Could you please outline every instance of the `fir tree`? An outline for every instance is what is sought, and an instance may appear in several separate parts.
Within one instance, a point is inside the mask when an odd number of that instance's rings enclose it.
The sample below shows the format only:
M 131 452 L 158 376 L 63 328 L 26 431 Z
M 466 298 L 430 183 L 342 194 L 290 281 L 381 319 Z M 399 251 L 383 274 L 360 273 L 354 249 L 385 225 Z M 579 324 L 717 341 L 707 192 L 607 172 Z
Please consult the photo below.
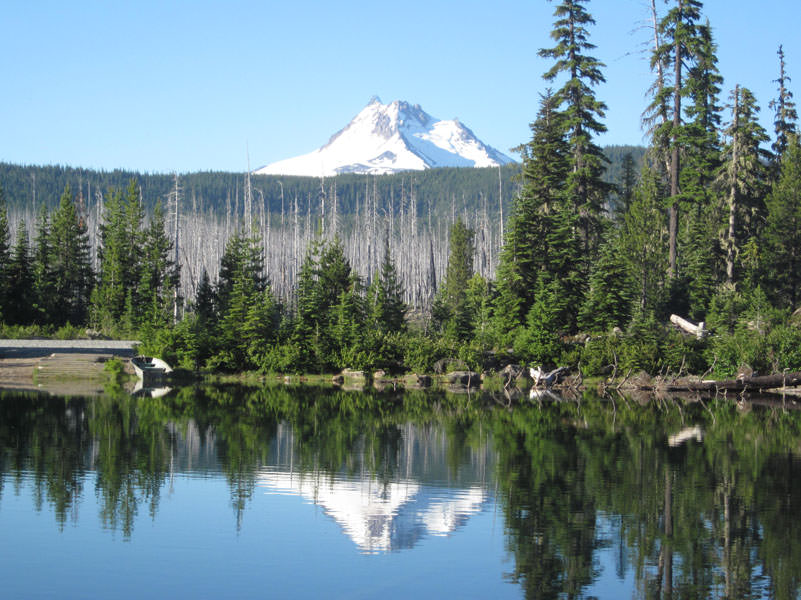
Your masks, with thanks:
M 760 146 L 770 139 L 757 120 L 759 108 L 754 97 L 748 89 L 737 86 L 732 94 L 732 120 L 726 130 L 726 135 L 729 141 L 723 152 L 723 166 L 720 175 L 720 181 L 728 197 L 729 214 L 726 241 L 726 274 L 728 283 L 735 283 L 735 263 L 741 249 L 742 242 L 758 234 L 758 227 L 764 217 L 764 200 L 768 187 L 768 170 L 769 154 Z
M 783 155 L 780 176 L 767 199 L 767 222 L 764 235 L 765 245 L 764 270 L 766 284 L 775 303 L 780 307 L 795 310 L 801 301 L 801 145 L 797 136 L 789 135 L 788 144 Z
M 781 164 L 781 158 L 787 148 L 790 136 L 796 134 L 798 117 L 792 93 L 786 85 L 792 80 L 786 74 L 783 48 L 780 44 L 777 54 L 779 58 L 779 77 L 775 81 L 778 85 L 778 95 L 776 99 L 771 101 L 769 106 L 774 112 L 774 120 L 775 140 L 772 147 L 775 157 L 777 171 Z
M 382 261 L 379 277 L 375 278 L 371 284 L 369 293 L 371 318 L 374 325 L 381 333 L 402 332 L 405 328 L 405 319 L 406 307 L 402 297 L 402 288 L 390 251 L 388 235 L 385 239 L 384 257 Z
M 614 237 L 602 246 L 598 259 L 593 266 L 593 271 L 590 278 L 588 293 L 579 313 L 579 326 L 583 329 L 598 332 L 607 331 L 614 327 L 625 327 L 631 317 L 633 284 L 629 268 L 620 250 L 618 240 Z
M 141 275 L 138 294 L 144 313 L 141 318 L 155 326 L 167 326 L 172 320 L 173 312 L 174 292 L 179 283 L 180 271 L 171 259 L 173 244 L 166 235 L 164 214 L 160 203 L 156 203 L 149 227 L 144 233 L 141 260 Z
M 515 352 L 528 360 L 547 367 L 555 364 L 558 360 L 563 347 L 560 338 L 560 322 L 562 318 L 559 314 L 564 307 L 564 298 L 556 280 L 546 281 L 545 277 L 538 279 L 533 305 L 526 316 L 525 327 L 518 329 L 514 345 Z
M 629 265 L 637 292 L 634 298 L 636 308 L 641 312 L 649 312 L 654 310 L 660 299 L 667 265 L 666 261 L 668 237 L 666 217 L 662 208 L 662 199 L 664 195 L 663 180 L 657 167 L 646 163 L 639 182 L 635 190 L 632 203 L 624 218 L 620 236 L 620 249 Z
M 448 264 L 445 277 L 437 294 L 432 312 L 435 321 L 446 335 L 451 338 L 464 341 L 470 337 L 472 317 L 468 309 L 466 292 L 468 283 L 473 274 L 473 265 L 474 247 L 473 242 L 474 232 L 463 224 L 458 218 L 450 228 L 449 253 Z
M 667 156 L 670 201 L 669 208 L 669 273 L 671 277 L 677 276 L 679 217 L 681 159 L 686 145 L 684 126 L 683 104 L 690 91 L 687 85 L 687 75 L 685 67 L 690 63 L 699 47 L 698 38 L 698 25 L 702 3 L 697 0 L 675 0 L 675 5 L 659 23 L 658 33 L 661 37 L 661 45 L 653 50 L 652 66 L 658 66 L 664 70 L 672 69 L 672 85 L 667 84 L 669 74 L 661 70 L 664 80 L 649 109 L 652 115 L 659 115 L 661 120 L 653 130 L 653 143 L 665 149 L 656 153 Z
M 32 268 L 29 250 L 29 240 L 24 221 L 19 221 L 17 228 L 17 235 L 10 261 L 8 275 L 8 290 L 7 309 L 3 315 L 7 323 L 22 324 L 30 323 L 34 319 L 33 304 L 33 279 Z
M 354 297 L 361 294 L 361 281 L 353 274 L 338 237 L 331 242 L 326 245 L 317 240 L 311 244 L 300 270 L 297 295 L 297 313 L 293 333 L 294 342 L 303 347 L 307 360 L 306 367 L 317 370 L 338 366 L 343 355 L 343 345 L 348 343 L 336 337 L 343 332 L 335 327 L 350 318 L 357 320 L 365 318 L 363 314 L 347 313 L 351 308 L 362 312 L 365 306 Z
M 297 342 L 304 344 L 309 344 L 313 337 L 317 337 L 319 333 L 319 325 L 323 312 L 323 307 L 319 291 L 319 261 L 323 248 L 322 243 L 318 240 L 314 240 L 308 247 L 299 271 L 296 298 L 296 314 L 294 332 L 294 337 Z
M 37 218 L 33 248 L 33 262 L 32 260 L 34 299 L 33 313 L 35 321 L 41 324 L 49 323 L 55 304 L 53 273 L 51 262 L 50 221 L 46 207 L 42 204 Z
M 52 314 L 52 321 L 57 324 L 69 323 L 80 324 L 85 322 L 89 304 L 89 297 L 93 284 L 93 275 L 89 261 L 89 246 L 87 230 L 83 218 L 78 215 L 68 184 L 62 195 L 59 207 L 53 215 L 49 237 L 51 249 L 51 264 L 53 276 L 53 290 L 60 306 L 58 314 Z
M 207 323 L 214 318 L 215 311 L 214 308 L 214 289 L 210 281 L 208 273 L 204 267 L 196 292 L 193 309 L 201 323 Z
M 556 92 L 555 97 L 563 116 L 562 121 L 568 147 L 568 170 L 565 191 L 579 217 L 578 225 L 581 233 L 585 254 L 594 251 L 600 240 L 601 220 L 607 195 L 612 187 L 602 179 L 606 160 L 600 147 L 592 141 L 592 136 L 605 132 L 606 128 L 600 120 L 604 117 L 606 105 L 595 98 L 592 88 L 605 81 L 601 71 L 603 64 L 588 54 L 595 46 L 588 41 L 589 37 L 588 26 L 596 23 L 583 6 L 589 0 L 564 0 L 556 6 L 554 13 L 556 19 L 551 35 L 556 44 L 553 48 L 539 50 L 539 56 L 555 59 L 555 63 L 543 76 L 549 82 L 564 74 L 567 78 L 562 87 Z
M 681 129 L 680 142 L 683 147 L 683 163 L 679 172 L 681 198 L 687 205 L 686 210 L 692 215 L 693 205 L 699 204 L 705 206 L 711 202 L 712 196 L 710 189 L 714 174 L 720 163 L 720 146 L 719 132 L 722 108 L 719 104 L 720 87 L 723 80 L 717 68 L 716 46 L 713 40 L 711 28 L 708 23 L 696 27 L 696 34 L 691 40 L 693 60 L 687 69 L 686 88 L 688 99 L 685 111 L 686 123 Z
M 513 210 L 508 222 L 497 277 L 498 294 L 495 312 L 498 317 L 496 327 L 503 336 L 516 327 L 521 326 L 532 304 L 538 276 L 548 268 L 548 245 L 544 243 L 549 224 L 549 216 L 556 208 L 563 196 L 568 170 L 568 147 L 565 140 L 561 114 L 556 111 L 556 101 L 549 91 L 541 97 L 540 108 L 537 118 L 530 126 L 532 133 L 532 140 L 520 148 L 523 160 L 522 180 L 523 185 L 519 195 L 515 199 Z
M 617 214 L 621 216 L 628 211 L 634 196 L 634 190 L 637 182 L 637 178 L 635 170 L 635 164 L 631 152 L 624 154 L 622 163 L 623 179 L 620 194 L 620 198 L 621 204 L 618 208 Z
M 7 319 L 6 314 L 7 311 L 9 283 L 8 276 L 10 263 L 9 240 L 10 235 L 9 230 L 8 218 L 4 190 L 0 184 L 0 319 Z
M 142 227 L 144 217 L 138 185 L 135 180 L 131 180 L 125 192 L 111 189 L 104 207 L 103 222 L 100 227 L 100 243 L 98 249 L 99 269 L 97 286 L 92 298 L 92 320 L 95 326 L 102 328 L 113 328 L 125 314 L 129 322 L 138 321 L 137 303 L 142 276 L 140 259 L 144 243 Z
M 550 216 L 545 239 L 549 249 L 549 261 L 547 270 L 540 276 L 546 281 L 545 292 L 551 305 L 548 312 L 553 316 L 549 320 L 561 334 L 576 332 L 578 310 L 583 302 L 587 284 L 587 277 L 583 274 L 590 262 L 584 251 L 583 240 L 576 236 L 579 219 L 569 201 L 563 201 L 556 209 L 555 214 Z

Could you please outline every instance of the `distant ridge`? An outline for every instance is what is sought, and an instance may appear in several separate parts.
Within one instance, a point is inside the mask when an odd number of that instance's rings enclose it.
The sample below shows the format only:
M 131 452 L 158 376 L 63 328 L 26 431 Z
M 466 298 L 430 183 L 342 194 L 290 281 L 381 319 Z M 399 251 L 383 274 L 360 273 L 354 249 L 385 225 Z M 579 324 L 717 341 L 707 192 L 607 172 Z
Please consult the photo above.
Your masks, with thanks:
M 373 97 L 364 109 L 345 127 L 331 137 L 327 144 L 311 153 L 269 164 L 256 170 L 255 174 L 310 176 L 330 176 L 347 173 L 368 174 L 384 174 L 441 167 L 492 167 L 515 162 L 507 156 L 479 140 L 471 130 L 457 120 L 439 120 L 426 113 L 420 106 L 397 100 L 383 105 L 378 97 Z

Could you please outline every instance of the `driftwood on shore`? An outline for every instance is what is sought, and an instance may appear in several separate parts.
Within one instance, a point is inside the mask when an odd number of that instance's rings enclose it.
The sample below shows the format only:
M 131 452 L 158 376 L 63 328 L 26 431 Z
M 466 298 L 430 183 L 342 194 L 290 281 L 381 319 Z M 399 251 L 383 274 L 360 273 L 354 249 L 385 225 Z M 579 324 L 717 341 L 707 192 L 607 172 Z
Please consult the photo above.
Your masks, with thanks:
M 659 379 L 648 382 L 632 382 L 631 387 L 645 391 L 684 392 L 710 392 L 714 393 L 731 392 L 754 392 L 758 393 L 781 388 L 801 386 L 801 372 L 792 372 L 763 376 L 745 376 L 727 380 L 705 380 L 686 378 L 671 381 L 667 381 Z

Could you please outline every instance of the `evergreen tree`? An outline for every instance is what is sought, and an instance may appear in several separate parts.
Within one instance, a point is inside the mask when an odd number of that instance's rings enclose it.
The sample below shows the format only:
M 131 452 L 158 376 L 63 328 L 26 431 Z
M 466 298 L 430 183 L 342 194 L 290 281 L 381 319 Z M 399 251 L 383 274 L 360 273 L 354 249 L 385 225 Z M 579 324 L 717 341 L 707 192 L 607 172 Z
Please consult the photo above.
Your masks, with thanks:
M 62 195 L 59 207 L 54 213 L 49 235 L 53 281 L 53 292 L 59 304 L 59 311 L 52 315 L 52 322 L 59 324 L 69 323 L 80 324 L 85 323 L 89 305 L 89 298 L 93 284 L 93 276 L 89 259 L 89 245 L 86 225 L 82 217 L 78 215 L 68 184 Z
M 33 278 L 31 261 L 29 251 L 29 240 L 24 221 L 18 223 L 16 240 L 10 260 L 8 275 L 8 297 L 4 317 L 6 322 L 17 324 L 28 324 L 34 319 L 33 304 Z
M 33 276 L 34 302 L 33 311 L 35 321 L 40 324 L 49 323 L 51 315 L 55 306 L 54 280 L 51 262 L 50 221 L 46 206 L 41 205 L 37 219 L 33 250 Z
M 218 308 L 218 321 L 215 330 L 220 350 L 214 360 L 216 365 L 228 370 L 237 370 L 260 367 L 262 358 L 267 350 L 266 346 L 273 341 L 277 332 L 278 308 L 269 289 L 269 283 L 264 275 L 260 241 L 257 237 L 239 232 L 229 240 L 221 261 L 220 277 L 217 286 L 215 302 Z
M 763 266 L 765 283 L 773 300 L 779 307 L 795 310 L 801 302 L 801 145 L 797 136 L 789 135 L 788 144 L 783 155 L 780 176 L 767 199 L 767 222 L 764 235 L 765 244 L 765 253 Z
M 435 321 L 446 335 L 451 338 L 463 341 L 470 337 L 472 317 L 469 311 L 466 292 L 469 281 L 473 274 L 474 240 L 474 232 L 463 224 L 458 218 L 450 228 L 449 253 L 447 271 L 434 302 L 432 313 Z
M 679 172 L 681 198 L 686 205 L 685 209 L 691 216 L 695 205 L 707 206 L 712 200 L 711 185 L 714 174 L 720 163 L 720 145 L 719 130 L 721 123 L 721 107 L 719 103 L 720 86 L 723 80 L 717 68 L 716 45 L 713 40 L 710 24 L 696 26 L 696 36 L 691 39 L 693 60 L 687 69 L 686 90 L 688 97 L 685 111 L 686 123 L 681 129 L 680 142 L 683 147 L 683 163 Z
M 9 246 L 9 236 L 10 238 L 7 210 L 4 190 L 0 184 L 0 318 L 5 320 L 7 311 L 9 282 L 8 277 L 10 259 Z
M 213 319 L 215 314 L 214 303 L 214 289 L 210 281 L 208 273 L 204 267 L 197 289 L 194 302 L 194 311 L 201 323 L 207 323 Z
M 103 222 L 100 227 L 100 243 L 98 248 L 99 268 L 97 287 L 92 297 L 92 320 L 95 326 L 102 328 L 113 328 L 123 319 L 134 326 L 142 309 L 138 304 L 139 296 L 139 287 L 142 281 L 141 256 L 144 244 L 142 226 L 144 217 L 139 189 L 135 180 L 131 180 L 125 192 L 111 189 L 104 207 Z
M 364 322 L 364 306 L 361 296 L 361 281 L 352 271 L 338 236 L 327 245 L 317 241 L 311 244 L 300 270 L 297 297 L 297 313 L 293 334 L 294 343 L 300 344 L 308 360 L 305 366 L 310 369 L 319 370 L 341 366 L 342 357 L 349 354 L 342 348 L 351 342 L 350 337 L 346 340 L 338 339 L 344 332 L 345 324 Z
M 678 245 L 681 159 L 686 145 L 684 126 L 683 104 L 690 91 L 687 85 L 687 75 L 685 67 L 692 61 L 699 46 L 697 34 L 702 4 L 697 0 L 675 0 L 675 5 L 659 23 L 658 32 L 662 42 L 653 52 L 651 64 L 665 70 L 672 70 L 672 85 L 666 85 L 670 74 L 662 71 L 663 83 L 649 108 L 651 115 L 660 115 L 661 122 L 653 129 L 653 143 L 664 147 L 667 157 L 670 202 L 669 207 L 669 273 L 672 278 L 678 274 L 677 267 Z
M 728 283 L 735 283 L 735 263 L 741 249 L 742 242 L 756 236 L 765 213 L 764 200 L 768 187 L 768 170 L 769 154 L 760 146 L 770 139 L 757 120 L 759 108 L 754 97 L 748 89 L 737 86 L 732 95 L 732 120 L 725 132 L 729 142 L 724 149 L 723 156 L 724 162 L 720 176 L 720 180 L 728 196 L 729 215 L 726 239 L 726 274 Z
M 220 262 L 219 278 L 216 287 L 215 302 L 220 318 L 228 310 L 235 283 L 238 278 L 243 278 L 249 281 L 248 287 L 260 292 L 264 291 L 269 284 L 264 274 L 263 261 L 260 240 L 256 237 L 239 231 L 229 239 Z
M 323 306 L 318 283 L 319 279 L 319 262 L 323 247 L 322 243 L 318 240 L 314 240 L 308 247 L 298 275 L 296 316 L 293 336 L 295 341 L 306 346 L 313 345 L 319 336 L 320 320 L 323 315 Z
M 341 292 L 337 303 L 333 306 L 331 311 L 330 328 L 334 344 L 330 348 L 329 363 L 339 368 L 353 368 L 364 367 L 364 357 L 362 352 L 365 340 L 366 308 L 359 278 L 352 275 L 349 288 Z
M 551 35 L 556 44 L 553 48 L 539 50 L 539 56 L 555 59 L 555 63 L 543 76 L 549 82 L 564 74 L 567 79 L 554 96 L 563 114 L 562 121 L 568 147 L 568 170 L 565 191 L 579 217 L 578 226 L 581 233 L 585 254 L 592 253 L 599 244 L 605 200 L 612 187 L 602 179 L 606 160 L 600 147 L 592 141 L 592 136 L 605 132 L 607 128 L 598 120 L 604 117 L 606 105 L 595 98 L 592 88 L 605 81 L 601 71 L 603 64 L 588 54 L 595 46 L 588 41 L 589 33 L 587 27 L 596 23 L 583 6 L 588 0 L 564 0 L 556 6 L 554 13 L 556 19 Z
M 141 277 L 139 287 L 139 300 L 144 312 L 141 319 L 155 326 L 166 326 L 172 321 L 173 313 L 174 292 L 179 284 L 180 271 L 171 258 L 173 244 L 166 235 L 164 214 L 160 203 L 157 203 L 148 228 L 144 233 L 141 260 Z
M 769 106 L 774 112 L 774 120 L 775 140 L 772 147 L 774 152 L 777 172 L 781 165 L 781 159 L 788 145 L 790 136 L 796 134 L 798 117 L 792 93 L 786 85 L 792 80 L 785 74 L 785 60 L 783 48 L 780 44 L 777 54 L 779 58 L 779 77 L 775 81 L 778 85 L 778 95 L 776 99 L 771 101 Z
M 637 292 L 634 298 L 635 308 L 644 313 L 653 311 L 659 303 L 664 285 L 667 264 L 666 260 L 668 239 L 667 222 L 661 201 L 664 196 L 663 182 L 658 167 L 645 163 L 639 183 L 635 189 L 633 201 L 625 216 L 620 236 L 620 249 L 629 265 Z
M 618 208 L 617 212 L 621 217 L 628 211 L 634 196 L 634 191 L 637 181 L 634 160 L 630 152 L 624 155 L 622 164 L 623 176 L 623 180 L 620 192 L 620 198 L 621 204 Z
M 544 276 L 538 280 L 533 303 L 531 308 L 526 316 L 525 326 L 519 329 L 516 336 L 514 346 L 516 353 L 528 361 L 532 361 L 545 367 L 552 366 L 558 362 L 563 347 L 560 338 L 560 322 L 562 318 L 559 314 L 564 307 L 564 298 L 556 280 L 552 278 L 549 282 Z
M 614 327 L 625 327 L 631 317 L 633 289 L 632 280 L 629 268 L 620 250 L 617 238 L 613 238 L 602 246 L 598 260 L 593 266 L 588 293 L 579 313 L 579 326 L 583 329 L 598 332 L 605 332 Z
M 498 316 L 496 326 L 503 336 L 522 324 L 532 304 L 538 276 L 548 268 L 548 245 L 544 243 L 549 224 L 549 219 L 562 198 L 568 173 L 568 147 L 564 137 L 561 113 L 556 111 L 556 100 L 550 91 L 541 97 L 540 108 L 537 118 L 530 126 L 532 133 L 532 140 L 521 147 L 523 162 L 522 177 L 523 185 L 519 195 L 515 198 L 513 210 L 508 222 L 497 277 L 498 293 L 495 312 Z
M 403 290 L 390 252 L 388 235 L 385 239 L 384 257 L 382 261 L 379 277 L 375 278 L 371 284 L 369 292 L 371 317 L 373 324 L 381 333 L 402 332 L 406 326 L 405 321 L 406 307 L 402 297 Z
M 585 268 L 581 265 L 589 265 L 582 239 L 575 234 L 579 229 L 579 218 L 569 201 L 565 200 L 557 206 L 555 214 L 550 217 L 545 239 L 549 249 L 549 261 L 547 270 L 540 277 L 545 280 L 546 285 L 544 289 L 550 303 L 549 312 L 552 316 L 549 320 L 561 334 L 576 332 L 578 310 L 583 302 L 587 285 L 587 278 L 584 274 Z

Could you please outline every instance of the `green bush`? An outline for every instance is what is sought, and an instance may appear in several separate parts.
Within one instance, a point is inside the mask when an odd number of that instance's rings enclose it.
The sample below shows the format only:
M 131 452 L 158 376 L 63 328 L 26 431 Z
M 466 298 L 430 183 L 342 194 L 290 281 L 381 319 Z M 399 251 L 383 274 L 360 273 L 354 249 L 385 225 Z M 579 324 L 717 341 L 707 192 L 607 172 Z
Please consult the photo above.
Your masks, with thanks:
M 622 341 L 620 336 L 613 334 L 607 334 L 591 338 L 586 342 L 581 352 L 581 369 L 583 374 L 588 377 L 597 376 L 603 374 L 607 366 L 612 365 L 618 360 L 617 355 L 619 354 Z
M 85 329 L 67 323 L 55 331 L 53 335 L 54 339 L 61 340 L 72 340 L 82 338 L 85 334 Z
M 10 325 L 3 323 L 0 326 L 0 337 L 7 339 L 21 339 L 44 336 L 49 336 L 51 332 L 51 328 L 35 324 L 25 325 Z
M 442 338 L 433 339 L 420 333 L 408 334 L 403 341 L 403 363 L 408 369 L 420 373 L 429 373 L 433 372 L 435 363 L 444 358 L 452 357 L 454 352 L 453 348 Z
M 781 372 L 785 369 L 789 371 L 801 371 L 801 329 L 793 326 L 781 325 L 774 328 L 769 334 L 766 341 L 767 349 L 768 361 L 773 372 Z

